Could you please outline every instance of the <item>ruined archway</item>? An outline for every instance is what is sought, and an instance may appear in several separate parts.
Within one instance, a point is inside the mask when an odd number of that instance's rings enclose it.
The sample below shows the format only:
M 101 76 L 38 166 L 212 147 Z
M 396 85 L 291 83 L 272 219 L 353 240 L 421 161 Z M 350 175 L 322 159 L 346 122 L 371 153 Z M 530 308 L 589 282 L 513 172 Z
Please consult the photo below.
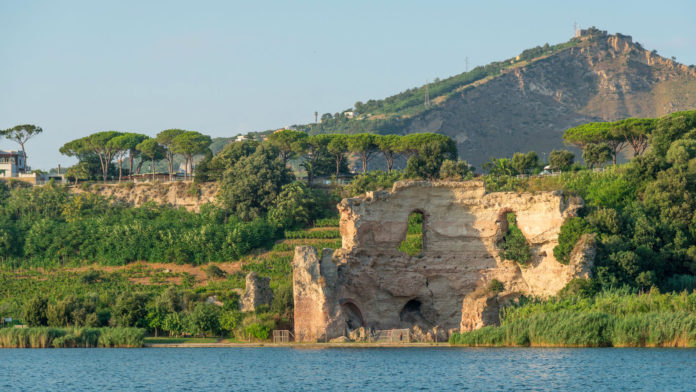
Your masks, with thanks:
M 411 256 L 417 256 L 422 255 L 426 247 L 425 244 L 425 229 L 426 215 L 422 210 L 417 209 L 408 214 L 408 223 L 407 230 L 402 242 L 400 243 L 398 248 L 401 252 Z
M 359 328 L 365 326 L 365 322 L 362 313 L 355 303 L 349 300 L 345 300 L 341 305 L 341 309 L 344 316 L 347 330 L 351 331 Z

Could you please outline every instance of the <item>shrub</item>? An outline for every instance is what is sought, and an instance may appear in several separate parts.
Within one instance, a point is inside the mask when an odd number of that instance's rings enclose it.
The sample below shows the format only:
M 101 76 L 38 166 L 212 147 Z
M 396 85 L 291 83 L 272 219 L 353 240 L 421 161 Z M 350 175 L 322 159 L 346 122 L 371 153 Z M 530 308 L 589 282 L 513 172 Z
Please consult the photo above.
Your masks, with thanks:
M 526 265 L 531 258 L 531 249 L 524 235 L 516 224 L 516 217 L 514 213 L 507 213 L 506 217 L 508 224 L 508 229 L 506 233 L 498 244 L 498 247 L 502 250 L 500 255 L 503 259 L 516 261 L 519 265 Z
M 226 276 L 226 272 L 219 268 L 218 266 L 211 264 L 206 269 L 206 274 L 209 279 L 219 278 L 223 278 Z
M 257 323 L 253 323 L 247 326 L 246 326 L 244 330 L 246 335 L 251 338 L 261 340 L 266 340 L 269 338 L 271 329 L 268 325 L 264 325 Z
M 554 256 L 559 263 L 568 264 L 570 260 L 570 255 L 580 237 L 584 234 L 592 232 L 590 226 L 581 217 L 570 217 L 561 227 L 558 239 L 558 244 L 553 251 Z
M 489 283 L 487 287 L 488 291 L 492 293 L 499 293 L 503 291 L 504 291 L 504 287 L 503 283 L 496 279 L 492 279 Z

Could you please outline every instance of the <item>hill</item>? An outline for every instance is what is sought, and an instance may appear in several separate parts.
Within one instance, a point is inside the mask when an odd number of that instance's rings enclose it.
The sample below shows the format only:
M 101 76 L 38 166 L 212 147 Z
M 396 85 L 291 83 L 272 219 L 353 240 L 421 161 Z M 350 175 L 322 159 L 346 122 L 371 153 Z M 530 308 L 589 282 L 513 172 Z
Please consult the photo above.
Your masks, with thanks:
M 406 134 L 420 132 L 435 132 L 448 135 L 457 141 L 460 156 L 478 167 L 491 157 L 511 156 L 514 152 L 534 150 L 542 154 L 563 146 L 561 136 L 565 129 L 592 121 L 610 121 L 628 117 L 656 117 L 680 110 L 696 108 L 696 67 L 684 65 L 643 48 L 629 36 L 618 34 L 611 35 L 595 28 L 580 31 L 568 42 L 552 46 L 546 45 L 526 50 L 514 58 L 491 64 L 427 85 L 430 106 L 425 103 L 426 86 L 411 89 L 385 99 L 356 103 L 353 111 L 322 116 L 322 122 L 297 127 L 312 133 L 350 133 L 365 132 Z

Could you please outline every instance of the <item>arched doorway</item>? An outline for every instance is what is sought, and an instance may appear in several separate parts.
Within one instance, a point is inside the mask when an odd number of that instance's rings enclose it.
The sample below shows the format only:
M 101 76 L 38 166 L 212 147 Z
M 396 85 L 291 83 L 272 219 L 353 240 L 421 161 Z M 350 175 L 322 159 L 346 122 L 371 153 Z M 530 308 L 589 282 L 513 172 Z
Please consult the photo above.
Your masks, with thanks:
M 365 325 L 364 319 L 360 310 L 352 301 L 344 301 L 341 305 L 341 309 L 345 319 L 346 324 L 346 328 L 350 331 L 357 329 Z
M 422 312 L 422 304 L 420 300 L 416 299 L 410 299 L 404 306 L 400 312 L 399 317 L 401 324 L 402 328 L 410 328 L 416 325 L 423 329 L 428 329 L 432 327 L 432 323 L 425 318 Z

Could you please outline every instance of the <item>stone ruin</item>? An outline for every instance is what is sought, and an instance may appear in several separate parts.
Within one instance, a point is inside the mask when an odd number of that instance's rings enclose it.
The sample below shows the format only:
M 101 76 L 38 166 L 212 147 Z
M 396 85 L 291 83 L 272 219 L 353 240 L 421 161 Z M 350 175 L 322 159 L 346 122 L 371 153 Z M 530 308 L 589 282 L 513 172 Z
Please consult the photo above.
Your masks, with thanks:
M 451 332 L 471 330 L 498 323 L 498 307 L 521 295 L 542 297 L 554 295 L 572 279 L 589 277 L 594 257 L 593 237 L 583 237 L 574 250 L 569 265 L 560 264 L 553 255 L 561 225 L 568 218 L 574 216 L 583 203 L 580 198 L 565 195 L 561 191 L 530 193 L 497 192 L 487 193 L 483 181 L 451 182 L 400 181 L 394 184 L 392 191 L 369 192 L 362 197 L 344 199 L 339 205 L 342 249 L 323 249 L 321 256 L 313 246 L 296 247 L 293 264 L 294 310 L 294 332 L 297 341 L 327 341 L 343 337 L 365 336 L 370 331 L 407 328 L 425 339 L 446 339 Z M 497 244 L 507 231 L 507 212 L 516 213 L 518 226 L 530 245 L 532 257 L 525 267 L 513 261 L 501 259 Z M 406 236 L 409 216 L 413 212 L 423 213 L 422 254 L 411 257 L 397 249 Z M 502 291 L 492 293 L 486 288 L 494 278 L 503 283 Z
M 266 277 L 261 277 L 256 274 L 256 272 L 250 272 L 246 277 L 245 291 L 241 298 L 240 305 L 240 310 L 244 312 L 255 311 L 262 305 L 270 305 L 273 300 L 273 293 L 270 287 L 270 278 Z

